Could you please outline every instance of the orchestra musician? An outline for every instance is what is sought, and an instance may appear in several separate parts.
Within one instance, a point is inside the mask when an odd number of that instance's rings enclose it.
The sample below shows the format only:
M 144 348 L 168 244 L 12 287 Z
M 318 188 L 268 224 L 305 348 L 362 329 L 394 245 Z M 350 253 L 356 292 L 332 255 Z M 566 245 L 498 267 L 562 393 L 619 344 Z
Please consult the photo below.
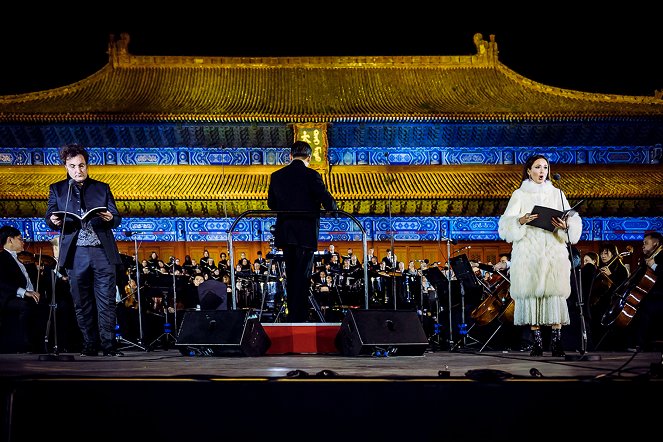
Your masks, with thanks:
M 612 243 L 605 243 L 600 246 L 598 268 L 592 283 L 592 287 L 589 297 L 591 333 L 598 349 L 607 350 L 624 350 L 627 346 L 627 334 L 622 330 L 606 329 L 601 323 L 603 313 L 610 308 L 613 293 L 628 277 L 628 271 L 622 261 L 616 245 Z
M 643 351 L 660 351 L 663 338 L 663 264 L 663 252 L 663 236 L 658 232 L 650 232 L 645 234 L 642 246 L 643 260 L 640 265 L 648 267 L 653 273 L 655 281 L 639 304 L 633 325 L 634 329 L 636 350 Z

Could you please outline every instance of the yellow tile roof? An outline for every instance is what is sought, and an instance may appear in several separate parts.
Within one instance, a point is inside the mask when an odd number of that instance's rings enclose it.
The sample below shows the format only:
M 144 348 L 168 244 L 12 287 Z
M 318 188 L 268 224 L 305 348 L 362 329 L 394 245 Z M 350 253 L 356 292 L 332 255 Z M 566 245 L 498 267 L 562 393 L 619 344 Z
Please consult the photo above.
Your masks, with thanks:
M 531 81 L 508 68 L 495 57 L 479 52 L 475 55 L 457 56 L 227 57 L 163 56 L 135 56 L 115 41 L 111 46 L 108 64 L 94 74 L 76 83 L 55 89 L 25 94 L 0 96 L 0 122 L 134 121 L 139 122 L 243 122 L 362 121 L 493 120 L 497 121 L 613 117 L 663 117 L 663 101 L 658 97 L 642 97 L 587 93 L 557 88 Z
M 512 191 L 519 185 L 522 166 L 412 166 L 392 167 L 336 166 L 331 175 L 324 174 L 323 178 L 342 209 L 356 215 L 387 215 L 390 202 L 393 215 L 440 216 L 493 216 L 501 214 Z M 247 210 L 267 210 L 266 204 L 269 174 L 279 166 L 181 166 L 90 166 L 90 176 L 110 184 L 119 207 L 124 216 L 192 217 L 209 216 L 236 216 Z M 564 176 L 560 186 L 573 202 L 584 198 L 583 213 L 587 216 L 661 216 L 663 212 L 663 171 L 660 166 L 559 166 L 554 168 Z M 49 184 L 65 178 L 62 166 L 7 167 L 0 188 L 0 208 L 10 216 L 41 217 L 45 212 Z

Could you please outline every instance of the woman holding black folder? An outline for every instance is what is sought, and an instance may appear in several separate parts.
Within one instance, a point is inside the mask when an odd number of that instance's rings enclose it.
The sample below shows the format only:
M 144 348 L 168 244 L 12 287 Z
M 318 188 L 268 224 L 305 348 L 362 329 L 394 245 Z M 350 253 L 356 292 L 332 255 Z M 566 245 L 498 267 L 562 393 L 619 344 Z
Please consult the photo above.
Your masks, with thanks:
M 533 345 L 530 356 L 543 356 L 542 326 L 551 326 L 551 356 L 565 357 L 561 339 L 561 327 L 570 323 L 566 299 L 571 295 L 571 265 L 567 243 L 575 244 L 579 241 L 582 231 L 582 220 L 574 211 L 563 217 L 552 216 L 547 223 L 528 224 L 545 215 L 532 214 L 535 206 L 554 209 L 563 212 L 571 207 L 561 189 L 553 186 L 550 180 L 550 163 L 544 155 L 533 155 L 525 161 L 521 186 L 513 192 L 506 208 L 498 223 L 498 232 L 501 238 L 512 245 L 510 273 L 510 295 L 514 301 L 514 325 L 529 325 L 532 331 Z

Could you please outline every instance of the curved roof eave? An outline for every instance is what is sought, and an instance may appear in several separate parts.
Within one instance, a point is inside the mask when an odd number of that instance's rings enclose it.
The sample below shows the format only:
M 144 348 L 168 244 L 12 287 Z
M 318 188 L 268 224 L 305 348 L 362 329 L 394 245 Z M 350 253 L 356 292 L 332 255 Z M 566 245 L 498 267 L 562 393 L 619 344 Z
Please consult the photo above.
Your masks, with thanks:
M 92 75 L 71 85 L 27 94 L 0 96 L 0 122 L 50 123 L 63 122 L 127 121 L 140 122 L 353 122 L 478 122 L 561 121 L 663 118 L 663 102 L 660 98 L 587 93 L 557 88 L 538 83 L 523 77 L 493 58 L 481 56 L 322 57 L 173 57 L 137 56 L 126 53 L 119 56 L 111 54 L 108 64 Z

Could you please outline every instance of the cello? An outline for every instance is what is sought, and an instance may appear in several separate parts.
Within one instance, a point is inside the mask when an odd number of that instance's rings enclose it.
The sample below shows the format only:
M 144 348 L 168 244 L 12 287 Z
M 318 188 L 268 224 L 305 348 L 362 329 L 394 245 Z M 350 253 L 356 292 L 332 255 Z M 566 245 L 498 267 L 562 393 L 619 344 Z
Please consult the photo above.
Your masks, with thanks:
M 488 286 L 484 286 L 488 294 L 482 302 L 472 311 L 470 315 L 477 325 L 486 325 L 492 322 L 496 318 L 505 314 L 506 318 L 513 320 L 513 300 L 510 296 L 510 281 L 506 276 L 499 271 L 496 271 L 490 278 Z
M 615 325 L 622 328 L 627 326 L 631 321 L 635 315 L 641 301 L 652 288 L 656 281 L 656 276 L 653 270 L 643 261 L 640 266 L 616 289 L 611 298 L 611 304 L 609 309 L 604 314 L 601 320 L 602 326 L 608 326 Z M 648 257 L 653 258 L 663 249 L 663 245 L 661 245 Z

